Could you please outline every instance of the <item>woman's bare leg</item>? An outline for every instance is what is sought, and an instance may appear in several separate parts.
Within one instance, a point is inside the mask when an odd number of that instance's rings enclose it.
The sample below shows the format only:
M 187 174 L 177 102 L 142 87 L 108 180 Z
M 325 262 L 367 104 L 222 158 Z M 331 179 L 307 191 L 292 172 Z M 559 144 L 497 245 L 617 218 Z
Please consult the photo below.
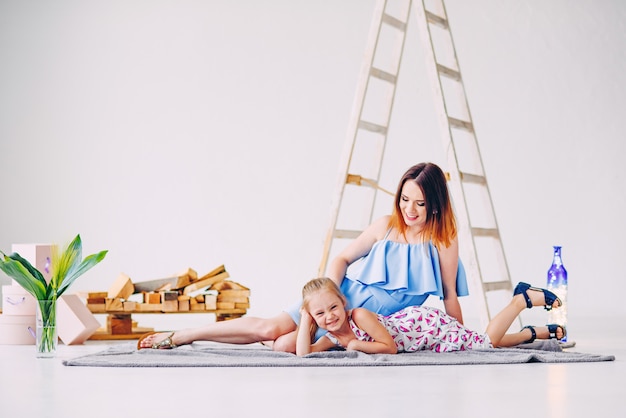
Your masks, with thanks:
M 283 335 L 296 330 L 296 325 L 287 312 L 283 312 L 272 318 L 243 317 L 225 321 L 216 322 L 201 327 L 184 329 L 175 331 L 172 337 L 172 342 L 176 345 L 182 345 L 191 343 L 195 341 L 211 341 L 238 344 L 245 344 L 276 339 Z M 165 332 L 151 335 L 140 342 L 140 348 L 151 348 L 153 344 L 158 343 L 168 337 L 170 333 Z
M 509 304 L 492 319 L 487 327 L 486 332 L 489 336 L 494 347 L 503 346 L 501 341 L 511 325 L 517 317 L 527 306 L 523 294 L 516 294 Z M 545 306 L 545 301 L 544 293 L 537 290 L 528 289 L 527 293 L 531 300 L 533 306 Z M 553 303 L 553 309 L 560 306 L 558 300 Z M 508 339 L 504 341 L 511 346 L 514 339 Z M 529 340 L 530 336 L 524 340 L 519 343 Z
M 296 349 L 297 331 L 293 331 L 286 334 L 284 334 L 275 339 L 270 347 L 275 351 L 280 351 L 294 353 L 295 355 Z
M 500 341 L 498 347 L 510 347 L 524 343 L 532 338 L 532 334 L 530 329 L 525 328 L 520 331 L 515 333 L 505 334 Z M 536 339 L 550 339 L 550 334 L 549 330 L 547 326 L 538 326 L 534 327 L 536 334 Z M 562 339 L 564 335 L 562 327 L 557 327 L 556 336 L 558 340 Z

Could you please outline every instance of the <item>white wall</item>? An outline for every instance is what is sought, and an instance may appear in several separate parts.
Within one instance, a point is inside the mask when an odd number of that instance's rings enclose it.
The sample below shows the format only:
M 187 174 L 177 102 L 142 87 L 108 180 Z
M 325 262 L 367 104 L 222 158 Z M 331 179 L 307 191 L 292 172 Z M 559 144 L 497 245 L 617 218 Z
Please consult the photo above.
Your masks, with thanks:
M 302 283 L 316 275 L 340 158 L 375 1 L 108 1 L 4 1 L 0 2 L 0 170 L 3 190 L 0 211 L 0 250 L 9 251 L 12 243 L 39 242 L 65 243 L 80 232 L 86 254 L 108 248 L 107 259 L 77 281 L 72 290 L 105 290 L 121 271 L 136 281 L 165 277 L 191 266 L 201 274 L 223 263 L 233 279 L 253 289 L 251 315 L 270 316 L 297 299 Z M 625 291 L 619 256 L 625 253 L 625 222 L 624 172 L 619 165 L 625 150 L 619 127 L 624 116 L 626 4 L 618 1 L 454 0 L 446 3 L 513 280 L 544 284 L 553 244 L 562 244 L 564 261 L 570 275 L 570 331 L 575 329 L 577 316 L 625 315 L 626 309 L 615 297 Z M 382 184 L 391 189 L 407 167 L 422 160 L 444 163 L 417 36 L 413 29 L 402 72 Z M 168 317 L 172 326 L 193 325 L 209 320 L 205 315 Z M 164 328 L 164 317 L 145 316 L 140 323 Z M 471 312 L 471 297 L 463 305 Z

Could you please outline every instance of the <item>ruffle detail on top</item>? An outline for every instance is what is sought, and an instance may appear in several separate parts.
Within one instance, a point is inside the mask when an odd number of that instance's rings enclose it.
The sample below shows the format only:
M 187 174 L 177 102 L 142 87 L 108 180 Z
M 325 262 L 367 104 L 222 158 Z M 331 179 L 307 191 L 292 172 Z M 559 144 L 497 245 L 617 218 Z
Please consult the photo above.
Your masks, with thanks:
M 375 242 L 370 253 L 349 269 L 346 275 L 346 279 L 368 286 L 385 290 L 388 295 L 395 299 L 401 299 L 406 295 L 432 295 L 443 299 L 443 287 L 438 252 L 432 242 L 413 244 L 399 243 L 387 240 Z M 457 296 L 465 296 L 469 295 L 466 273 L 462 263 L 459 258 L 456 282 Z

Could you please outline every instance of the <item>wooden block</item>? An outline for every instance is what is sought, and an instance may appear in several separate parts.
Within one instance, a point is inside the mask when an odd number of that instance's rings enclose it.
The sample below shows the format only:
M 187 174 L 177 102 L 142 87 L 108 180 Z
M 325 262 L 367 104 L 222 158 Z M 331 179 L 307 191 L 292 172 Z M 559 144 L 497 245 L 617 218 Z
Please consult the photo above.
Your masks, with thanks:
M 117 298 L 115 299 L 111 299 L 107 298 L 105 302 L 105 307 L 106 311 L 123 311 L 123 304 L 122 299 Z
M 249 303 L 235 303 L 235 309 L 247 309 L 251 306 L 250 305 Z
M 210 277 L 204 277 L 199 279 L 183 289 L 183 294 L 188 294 L 192 292 L 205 287 L 214 285 L 214 283 L 218 282 L 230 277 L 227 271 L 218 274 Z
M 190 311 L 190 306 L 189 299 L 186 299 L 182 300 L 178 300 L 178 311 L 181 312 L 186 312 Z
M 167 301 L 177 301 L 178 299 L 179 293 L 176 291 L 164 291 L 162 292 L 161 293 L 161 300 L 162 302 Z
M 107 297 L 112 299 L 117 298 L 128 299 L 134 292 L 134 286 L 129 276 L 121 273 L 109 289 L 107 295 Z
M 110 333 L 114 335 L 125 334 L 132 334 L 132 319 L 130 314 L 110 314 L 107 318 L 107 329 Z
M 133 301 L 124 301 L 123 304 L 123 310 L 126 312 L 132 312 L 136 310 L 137 302 Z
M 145 293 L 144 295 L 144 299 L 145 303 L 152 304 L 157 304 L 161 303 L 161 294 L 159 293 Z
M 199 303 L 194 299 L 190 299 L 190 310 L 193 311 L 203 311 L 205 310 L 205 306 L 204 303 Z
M 136 305 L 136 311 L 145 312 L 161 312 L 164 306 L 160 303 L 156 304 L 146 303 L 141 303 Z
M 105 313 L 106 311 L 106 307 L 105 303 L 99 304 L 100 303 L 96 304 L 87 303 L 87 305 L 86 305 L 90 312 L 95 313 Z
M 236 282 L 229 280 L 225 280 L 214 283 L 211 287 L 211 289 L 220 291 L 233 290 L 244 291 L 249 291 L 250 289 Z
M 188 278 L 187 279 L 187 283 L 182 286 L 177 287 L 181 288 L 197 280 L 198 278 L 197 272 L 193 269 L 189 268 L 177 276 L 181 278 L 184 277 Z
M 221 265 L 210 271 L 201 277 L 200 279 L 204 279 L 215 276 L 226 271 L 225 266 L 223 265 Z
M 235 307 L 235 303 L 233 302 L 216 302 L 216 308 L 217 310 L 226 309 L 234 309 Z
M 210 295 L 210 294 L 204 296 L 205 310 L 216 310 L 217 308 L 217 296 L 215 295 Z
M 106 304 L 106 297 L 90 297 L 88 298 L 87 299 L 87 304 Z
M 174 276 L 165 278 L 145 281 L 135 283 L 135 292 L 158 292 L 164 290 L 174 290 L 181 289 L 197 279 L 197 272 L 189 267 L 188 269 Z
M 97 298 L 106 299 L 108 296 L 108 292 L 88 292 L 87 297 L 88 298 L 92 298 L 96 299 Z
M 155 292 L 155 291 L 171 289 L 176 283 L 178 279 L 177 277 L 168 277 L 170 278 L 159 279 L 139 282 L 135 283 L 135 291 L 138 292 Z
M 220 293 L 217 297 L 217 301 L 220 302 L 225 302 L 244 303 L 248 303 L 250 299 L 246 296 L 244 296 L 224 295 Z
M 163 312 L 177 312 L 178 310 L 178 300 L 170 300 L 169 301 L 165 301 L 162 303 L 163 309 L 162 307 Z
M 249 297 L 251 293 L 249 289 L 218 289 L 218 292 L 220 296 L 226 297 L 230 296 L 239 297 L 244 296 Z

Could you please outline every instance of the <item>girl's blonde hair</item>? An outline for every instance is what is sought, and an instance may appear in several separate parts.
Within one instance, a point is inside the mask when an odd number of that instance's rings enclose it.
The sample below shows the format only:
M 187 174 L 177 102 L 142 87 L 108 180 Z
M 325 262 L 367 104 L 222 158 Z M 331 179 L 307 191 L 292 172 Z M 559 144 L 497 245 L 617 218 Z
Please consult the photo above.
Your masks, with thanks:
M 320 277 L 311 280 L 304 285 L 302 291 L 302 307 L 310 314 L 309 307 L 311 296 L 321 291 L 328 291 L 339 297 L 345 308 L 347 305 L 347 300 L 337 285 L 329 277 Z M 317 324 L 313 320 L 310 331 L 311 341 L 313 341 L 314 336 L 318 328 Z
M 394 201 L 394 208 L 389 223 L 389 227 L 397 229 L 406 239 L 407 226 L 402 215 L 400 204 L 404 184 L 409 181 L 415 182 L 420 188 L 424 196 L 426 211 L 426 223 L 422 235 L 424 241 L 430 240 L 439 250 L 443 246 L 448 248 L 457 235 L 456 221 L 449 195 L 445 175 L 438 165 L 431 163 L 420 163 L 408 169 L 399 182 Z

